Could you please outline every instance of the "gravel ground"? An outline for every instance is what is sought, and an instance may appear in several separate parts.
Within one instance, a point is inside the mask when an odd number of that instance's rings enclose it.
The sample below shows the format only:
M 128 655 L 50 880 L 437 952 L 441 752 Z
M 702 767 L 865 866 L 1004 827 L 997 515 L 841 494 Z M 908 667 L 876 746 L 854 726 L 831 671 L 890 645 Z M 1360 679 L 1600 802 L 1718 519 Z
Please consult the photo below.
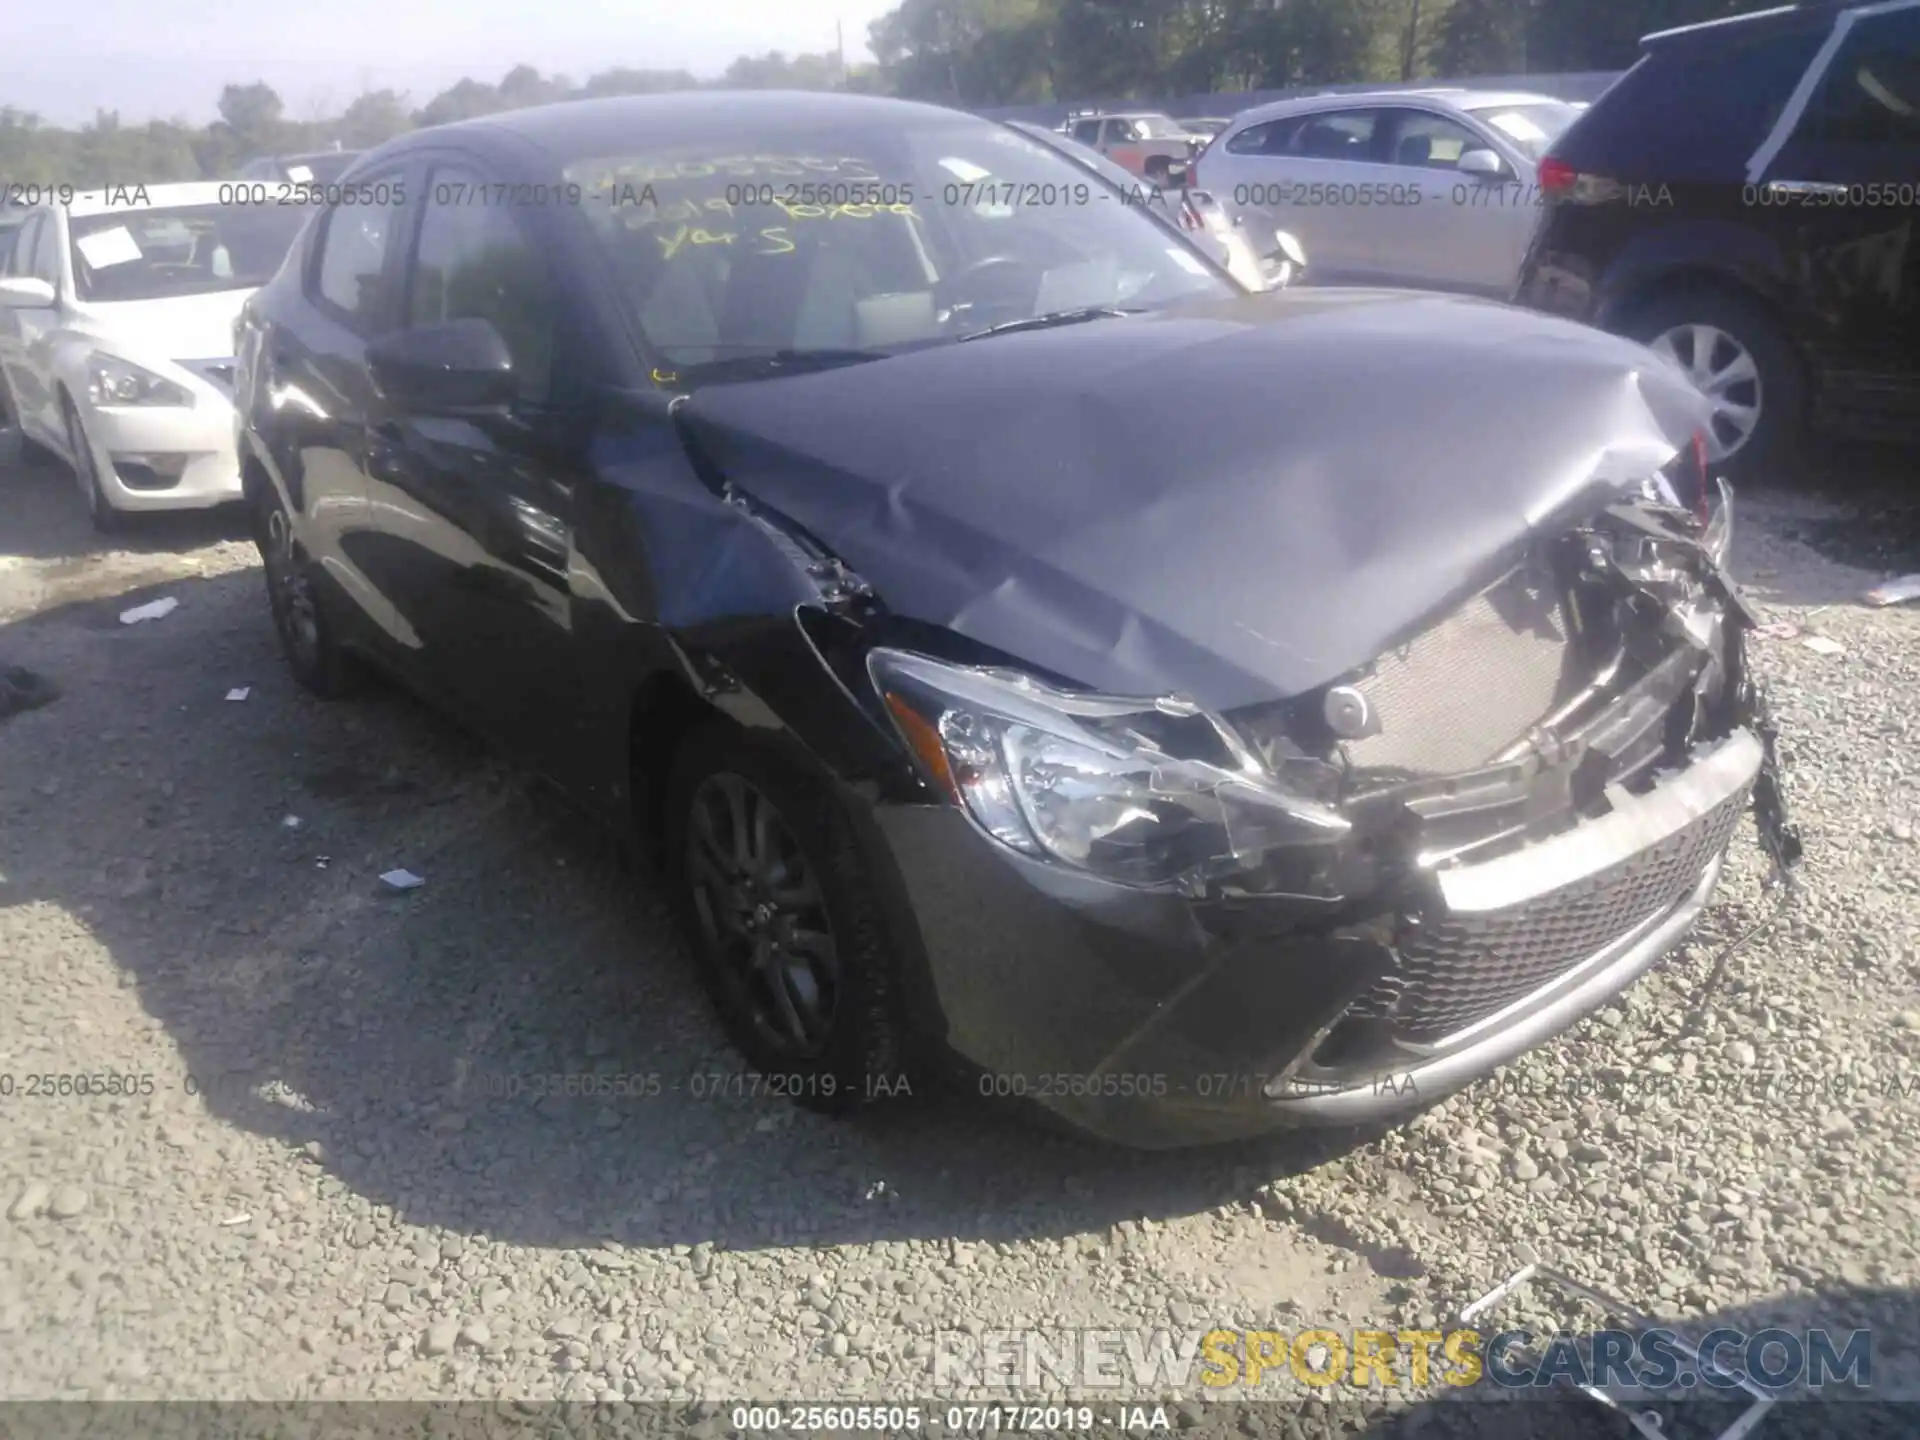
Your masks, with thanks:
M 52 677 L 62 698 L 0 724 L 0 1073 L 132 1076 L 136 1095 L 0 1097 L 0 1399 L 927 1399 L 938 1331 L 1435 1325 L 1529 1259 L 1559 1267 L 1664 1317 L 1875 1327 L 1875 1387 L 1920 1395 L 1920 1166 L 1910 1145 L 1920 1107 L 1920 959 L 1910 922 L 1920 887 L 1920 802 L 1909 778 L 1920 702 L 1920 607 L 1869 611 L 1853 597 L 1889 570 L 1920 569 L 1920 519 L 1861 488 L 1744 500 L 1736 565 L 1768 619 L 1800 630 L 1755 643 L 1772 684 L 1808 859 L 1790 900 L 1766 891 L 1749 831 L 1696 941 L 1611 1008 L 1496 1078 L 1383 1136 L 1318 1135 L 1178 1158 L 1109 1152 L 962 1098 L 915 1096 L 849 1126 L 743 1093 L 653 889 L 558 803 L 413 704 L 390 693 L 329 707 L 299 693 L 277 659 L 252 548 L 224 516 L 151 527 L 131 549 L 98 547 L 61 468 L 0 462 L 0 660 Z M 639 1077 L 621 1100 L 545 1099 L 504 1093 L 550 1073 Z M 1243 1416 L 1274 1434 L 1385 1424 L 1375 1406 Z M 123 627 L 120 609 L 165 594 L 181 602 L 165 619 Z M 416 893 L 385 894 L 376 876 L 398 865 L 427 877 Z M 1407 1421 L 1435 1434 L 1461 1406 L 1436 1406 Z M 1545 1301 L 1509 1305 L 1500 1321 L 1551 1318 Z M 1718 968 L 1722 947 L 1764 924 Z

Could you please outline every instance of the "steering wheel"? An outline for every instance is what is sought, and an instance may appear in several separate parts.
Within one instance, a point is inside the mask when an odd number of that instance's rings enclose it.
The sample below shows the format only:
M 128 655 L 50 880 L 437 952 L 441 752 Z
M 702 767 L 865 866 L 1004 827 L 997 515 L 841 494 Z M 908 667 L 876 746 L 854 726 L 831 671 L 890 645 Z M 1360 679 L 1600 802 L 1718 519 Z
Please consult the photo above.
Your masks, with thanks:
M 995 253 L 970 262 L 944 282 L 946 307 L 956 315 L 963 315 L 969 328 L 1029 315 L 1044 273 L 1041 267 L 1020 257 Z

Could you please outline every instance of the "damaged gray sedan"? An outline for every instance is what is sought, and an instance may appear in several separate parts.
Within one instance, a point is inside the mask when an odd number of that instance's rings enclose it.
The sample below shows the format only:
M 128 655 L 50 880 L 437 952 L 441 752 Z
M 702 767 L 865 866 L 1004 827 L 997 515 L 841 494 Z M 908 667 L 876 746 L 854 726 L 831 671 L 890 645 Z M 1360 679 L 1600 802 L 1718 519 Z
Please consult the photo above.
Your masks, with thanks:
M 1705 403 L 1680 373 L 1634 343 L 1492 303 L 1377 290 L 1248 292 L 1154 213 L 1007 128 L 935 108 L 860 97 L 735 94 L 618 99 L 546 108 L 417 133 L 364 156 L 342 183 L 393 199 L 322 213 L 240 323 L 236 410 L 273 619 L 296 676 L 331 697 L 375 667 L 452 711 L 657 853 L 680 906 L 700 974 L 761 1089 L 835 1112 L 903 1091 L 921 1068 L 959 1069 L 983 1095 L 1023 1098 L 1094 1134 L 1149 1147 L 1223 1140 L 1292 1124 L 1373 1121 L 1429 1103 L 1546 1040 L 1624 988 L 1682 939 L 1708 899 L 1744 815 L 1779 867 L 1798 858 L 1742 636 L 1755 623 L 1725 572 L 1732 503 L 1701 462 Z

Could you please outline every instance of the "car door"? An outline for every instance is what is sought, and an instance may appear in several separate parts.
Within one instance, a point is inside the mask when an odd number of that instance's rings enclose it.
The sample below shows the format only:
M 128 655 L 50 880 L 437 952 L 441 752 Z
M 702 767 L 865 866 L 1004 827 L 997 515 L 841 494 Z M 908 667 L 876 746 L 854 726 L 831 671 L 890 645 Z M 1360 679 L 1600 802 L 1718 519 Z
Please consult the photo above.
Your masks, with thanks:
M 578 348 L 561 346 L 559 284 L 539 222 L 557 218 L 496 203 L 510 189 L 472 160 L 435 160 L 428 173 L 402 285 L 402 325 L 418 327 L 471 318 L 487 319 L 505 340 L 519 384 L 515 401 L 496 412 L 440 415 L 413 412 L 383 399 L 368 416 L 368 495 L 389 554 L 390 595 L 419 642 L 426 672 L 472 721 L 525 761 L 565 781 L 574 765 L 568 738 L 577 698 L 569 577 L 572 494 L 584 452 L 576 398 L 585 393 Z
M 1806 278 L 1805 303 L 1822 332 L 1813 352 L 1820 402 L 1831 420 L 1858 431 L 1906 436 L 1920 433 L 1920 0 L 1843 15 L 1832 56 L 1775 156 L 1765 164 L 1751 213 L 1776 234 L 1791 266 Z
M 1385 145 L 1391 176 L 1386 190 L 1374 196 L 1382 208 L 1380 264 L 1383 276 L 1395 284 L 1475 293 L 1503 299 L 1510 295 L 1537 218 L 1536 188 L 1522 178 L 1513 153 L 1469 120 L 1423 107 L 1409 106 L 1391 109 Z M 1498 175 L 1482 176 L 1460 171 L 1460 157 L 1477 150 L 1496 154 L 1503 167 Z
M 0 376 L 7 392 L 4 398 L 9 422 L 18 425 L 26 418 L 26 396 L 32 393 L 30 378 L 24 375 L 26 326 L 23 322 L 24 309 L 0 305 Z M 10 243 L 0 263 L 0 278 L 21 278 L 27 276 L 35 241 L 45 212 L 30 212 L 24 223 L 9 237 Z
M 53 372 L 53 347 L 62 319 L 59 212 L 52 207 L 40 209 L 17 240 L 7 272 L 13 276 L 43 280 L 55 289 L 55 300 L 46 306 L 6 307 L 6 336 L 0 358 L 6 369 L 9 392 L 23 432 L 63 452 L 67 449 L 64 419 Z
M 1275 208 L 1275 227 L 1288 230 L 1303 241 L 1313 274 L 1319 280 L 1377 283 L 1382 279 L 1386 225 L 1385 208 L 1375 202 L 1377 187 L 1390 178 L 1391 167 L 1385 164 L 1386 111 L 1374 107 L 1311 111 L 1289 134 L 1277 176 L 1282 204 Z
M 403 161 L 370 174 L 353 198 L 318 217 L 311 238 L 305 241 L 297 293 L 270 286 L 255 298 L 259 308 L 254 334 L 244 337 L 238 368 L 251 423 L 300 520 L 302 542 L 322 571 L 356 608 L 364 637 L 404 667 L 407 640 L 377 582 L 380 553 L 368 505 L 364 472 L 364 423 L 373 395 L 366 374 L 366 347 L 394 324 L 399 245 L 408 196 L 409 166 Z
M 1231 130 L 1202 156 L 1195 183 L 1222 203 L 1233 223 L 1245 226 L 1250 233 L 1265 237 L 1286 226 L 1280 215 L 1287 209 L 1287 155 L 1292 135 L 1305 118 L 1297 115 L 1247 124 Z M 1312 238 L 1295 230 L 1291 232 L 1305 244 Z

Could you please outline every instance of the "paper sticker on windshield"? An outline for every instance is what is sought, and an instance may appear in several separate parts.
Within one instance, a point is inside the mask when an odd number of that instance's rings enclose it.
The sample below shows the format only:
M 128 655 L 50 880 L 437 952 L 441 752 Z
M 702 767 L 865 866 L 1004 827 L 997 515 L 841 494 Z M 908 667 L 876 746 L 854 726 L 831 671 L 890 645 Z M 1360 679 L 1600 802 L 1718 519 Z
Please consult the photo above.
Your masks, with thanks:
M 1169 247 L 1166 253 L 1181 267 L 1194 275 L 1205 276 L 1209 274 L 1205 265 L 1195 256 L 1185 250 Z
M 947 157 L 939 161 L 940 166 L 964 182 L 976 182 L 990 178 L 992 172 L 958 157 Z
M 128 228 L 121 226 L 104 231 L 78 236 L 74 242 L 82 257 L 91 268 L 100 269 L 136 261 L 143 259 L 143 253 Z
M 287 177 L 290 182 L 297 183 L 310 183 L 313 179 L 311 168 L 301 165 L 287 167 Z

